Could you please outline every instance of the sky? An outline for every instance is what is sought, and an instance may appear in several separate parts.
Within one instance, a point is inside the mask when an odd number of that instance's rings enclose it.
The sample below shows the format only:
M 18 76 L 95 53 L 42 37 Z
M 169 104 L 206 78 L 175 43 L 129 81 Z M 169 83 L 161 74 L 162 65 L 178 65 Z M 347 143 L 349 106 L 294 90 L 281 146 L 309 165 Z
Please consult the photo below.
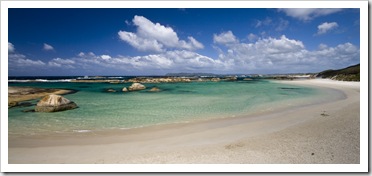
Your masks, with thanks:
M 65 9 L 10 8 L 8 12 L 8 60 L 9 76 L 48 76 L 141 75 L 163 75 L 167 73 L 177 73 L 184 72 L 188 73 L 245 74 L 305 73 L 322 71 L 328 69 L 337 69 L 360 63 L 360 9 L 310 9 L 302 8 L 280 9 L 249 8 L 233 9 L 214 8 L 176 9 L 115 8 L 105 9 L 83 8 Z

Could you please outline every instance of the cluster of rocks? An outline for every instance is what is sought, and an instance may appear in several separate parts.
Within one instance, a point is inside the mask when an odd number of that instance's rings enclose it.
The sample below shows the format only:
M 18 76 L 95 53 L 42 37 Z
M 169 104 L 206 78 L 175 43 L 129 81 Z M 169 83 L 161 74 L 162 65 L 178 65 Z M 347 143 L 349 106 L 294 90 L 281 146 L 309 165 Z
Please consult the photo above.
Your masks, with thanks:
M 136 82 L 137 83 L 133 83 L 131 86 L 122 88 L 122 92 L 127 92 L 134 91 L 145 90 L 146 88 L 146 86 L 140 83 Z M 157 92 L 162 91 L 159 88 L 155 87 L 152 88 L 148 91 L 153 92 Z M 116 90 L 114 89 L 110 89 L 112 88 L 108 89 L 107 88 L 106 92 L 116 92 Z
M 133 83 L 132 85 L 127 88 L 128 87 L 124 87 L 122 90 L 122 92 L 126 92 L 133 91 L 143 90 L 147 88 L 142 84 L 138 83 Z

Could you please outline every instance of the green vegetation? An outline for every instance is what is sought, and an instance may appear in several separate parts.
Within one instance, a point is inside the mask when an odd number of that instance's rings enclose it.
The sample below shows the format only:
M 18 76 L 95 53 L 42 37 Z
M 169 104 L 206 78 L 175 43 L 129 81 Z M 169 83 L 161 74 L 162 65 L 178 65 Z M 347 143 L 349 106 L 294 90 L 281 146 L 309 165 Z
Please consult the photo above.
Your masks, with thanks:
M 337 70 L 326 70 L 321 72 L 317 74 L 317 77 L 325 78 L 329 78 L 334 80 L 345 81 L 360 81 L 360 64 L 358 64 L 349 67 Z

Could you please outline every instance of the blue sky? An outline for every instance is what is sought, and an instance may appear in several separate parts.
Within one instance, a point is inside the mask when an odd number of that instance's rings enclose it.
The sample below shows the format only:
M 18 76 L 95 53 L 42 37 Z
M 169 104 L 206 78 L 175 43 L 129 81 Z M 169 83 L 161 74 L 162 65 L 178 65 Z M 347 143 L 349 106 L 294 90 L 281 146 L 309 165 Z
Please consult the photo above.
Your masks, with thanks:
M 10 76 L 56 76 L 79 75 L 160 75 L 177 72 L 242 73 L 246 74 L 253 73 L 265 74 L 270 73 L 316 72 L 328 69 L 336 69 L 359 63 L 360 59 L 359 9 L 208 9 L 204 8 L 196 9 L 127 9 L 9 9 L 8 38 L 8 60 Z

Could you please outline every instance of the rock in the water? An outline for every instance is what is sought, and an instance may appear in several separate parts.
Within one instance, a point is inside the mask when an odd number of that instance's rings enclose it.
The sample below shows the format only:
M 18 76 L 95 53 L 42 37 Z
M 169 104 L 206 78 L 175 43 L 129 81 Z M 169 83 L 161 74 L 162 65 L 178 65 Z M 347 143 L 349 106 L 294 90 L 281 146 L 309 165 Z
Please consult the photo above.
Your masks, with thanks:
M 105 91 L 107 92 L 115 92 L 117 91 L 111 88 L 110 88 Z
M 220 78 L 212 78 L 211 81 L 215 82 L 219 82 L 220 80 Z
M 133 83 L 130 87 L 129 85 L 129 89 L 128 87 L 129 91 L 133 91 L 146 89 L 147 88 L 143 85 L 139 83 Z
M 155 87 L 152 88 L 148 91 L 153 92 L 157 92 L 161 91 L 159 88 Z
M 8 103 L 8 108 L 10 108 L 14 107 L 18 105 L 18 102 L 13 101 Z
M 35 110 L 37 112 L 54 112 L 68 110 L 72 109 L 77 108 L 77 105 L 73 102 L 59 95 L 50 94 L 52 95 L 48 95 L 43 98 L 38 102 L 36 107 Z
M 128 90 L 125 86 L 122 90 L 122 92 L 128 92 Z

